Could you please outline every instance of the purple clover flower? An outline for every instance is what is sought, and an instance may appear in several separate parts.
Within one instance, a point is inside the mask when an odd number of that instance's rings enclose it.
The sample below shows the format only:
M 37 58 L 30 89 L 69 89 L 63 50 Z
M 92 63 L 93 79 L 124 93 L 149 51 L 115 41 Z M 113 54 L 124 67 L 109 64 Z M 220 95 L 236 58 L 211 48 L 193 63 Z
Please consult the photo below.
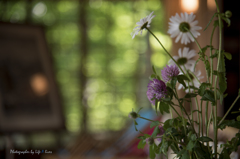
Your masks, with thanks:
M 148 88 L 147 92 L 147 96 L 150 102 L 154 105 L 155 105 L 155 101 L 156 99 L 159 100 L 163 98 L 164 98 L 167 93 L 166 85 L 165 84 L 162 80 L 154 79 L 152 80 L 154 81 L 150 81 L 147 87 Z
M 170 81 L 172 78 L 176 76 L 180 73 L 178 67 L 175 65 L 170 66 L 166 65 L 166 67 L 161 71 L 162 75 L 162 79 L 166 82 Z
M 147 144 L 152 145 L 154 143 L 154 139 L 151 137 L 149 137 L 145 139 L 146 143 L 149 143 Z
M 160 132 L 156 135 L 157 137 L 162 136 L 165 132 L 162 126 L 160 124 L 158 127 Z M 157 138 L 155 139 L 159 142 L 161 142 L 162 138 Z

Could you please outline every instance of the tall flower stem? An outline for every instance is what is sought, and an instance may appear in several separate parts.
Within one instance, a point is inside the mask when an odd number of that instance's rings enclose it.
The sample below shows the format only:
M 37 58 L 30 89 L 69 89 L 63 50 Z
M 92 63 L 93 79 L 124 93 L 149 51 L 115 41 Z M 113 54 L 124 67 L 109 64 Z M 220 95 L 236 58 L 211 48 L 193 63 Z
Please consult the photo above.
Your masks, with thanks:
M 176 98 L 180 106 L 181 111 L 184 125 L 184 129 L 186 132 L 186 125 L 185 120 L 183 116 L 183 110 L 186 115 L 190 123 L 190 126 L 191 124 L 193 131 L 194 129 L 194 132 L 198 138 L 198 135 L 195 130 L 194 127 L 193 123 L 190 118 L 186 110 L 183 106 L 181 102 L 180 102 L 177 94 L 176 94 Z M 175 91 L 176 93 L 176 88 L 175 87 Z
M 201 131 L 203 137 L 203 119 L 202 115 L 203 115 L 202 109 L 203 105 L 203 101 L 201 99 L 200 109 L 200 113 L 201 111 L 200 115 L 201 127 Z M 199 122 L 199 124 L 200 124 L 200 123 Z
M 219 71 L 220 61 L 222 54 L 222 49 L 221 51 L 222 45 L 222 24 L 220 14 L 220 10 L 218 5 L 217 0 L 215 0 L 216 5 L 218 14 L 219 28 L 219 50 L 218 57 L 217 68 L 217 72 Z M 213 121 L 214 125 L 214 140 L 215 158 L 217 158 L 217 142 L 218 144 L 217 135 L 218 137 L 217 130 L 218 130 L 217 127 L 217 107 L 216 105 L 214 108 L 214 123 Z M 215 102 L 217 102 L 217 84 L 218 76 L 215 76 L 214 90 Z M 217 105 L 217 103 L 215 104 Z
M 209 133 L 209 130 L 210 122 L 212 115 L 212 109 L 211 107 L 211 112 L 209 118 L 209 122 L 208 119 L 208 106 L 209 102 L 207 100 L 205 111 L 205 119 L 206 133 L 207 137 Z M 211 70 L 210 79 L 210 83 L 212 87 L 213 84 L 213 58 L 211 58 L 210 63 Z M 212 46 L 213 48 L 212 43 L 213 37 L 216 27 L 215 25 L 214 27 L 211 34 L 210 43 L 211 48 L 210 49 L 210 58 L 212 55 L 212 49 L 213 51 Z
M 183 107 L 179 100 L 178 95 L 176 89 L 177 88 L 174 88 L 176 95 L 176 99 L 178 100 L 181 111 L 182 118 L 184 126 L 183 125 L 184 129 L 185 135 L 187 135 L 186 132 L 186 124 L 185 119 L 183 113 L 182 107 Z M 191 124 L 191 121 L 190 122 Z
M 182 72 L 184 74 L 185 74 L 180 66 L 176 61 L 166 49 L 162 44 L 158 38 L 156 37 L 154 33 L 152 33 L 152 32 L 149 28 L 145 27 L 145 30 L 146 28 L 149 32 L 149 33 L 153 35 L 153 36 L 158 42 L 164 50 L 175 63 L 179 68 Z
M 190 34 L 193 38 L 198 47 L 201 52 L 202 52 L 202 49 L 200 45 L 196 39 L 188 28 L 185 27 L 185 28 Z
M 210 63 L 211 61 L 210 67 L 211 65 L 211 73 L 210 76 L 211 74 L 210 79 L 210 83 L 213 84 L 213 58 L 211 58 Z M 210 42 L 210 46 L 212 47 L 212 43 L 213 37 L 215 30 L 216 26 L 214 26 L 214 27 L 211 34 Z M 210 56 L 212 56 L 212 48 L 210 48 Z
M 197 114 L 198 130 L 198 134 L 200 134 L 200 124 L 199 109 L 199 105 L 197 99 L 197 97 L 195 97 L 195 101 L 197 110 L 198 111 Z M 189 74 L 189 72 L 190 72 L 192 71 L 188 71 L 187 70 L 184 65 L 184 70 L 185 68 L 186 72 L 188 72 L 187 75 L 189 79 L 193 86 L 194 86 L 193 80 L 192 79 Z M 192 122 L 193 120 L 193 112 L 192 103 L 190 100 L 190 105 L 191 117 Z M 196 77 L 194 73 L 191 73 L 192 76 L 193 74 L 194 79 L 195 77 L 199 83 L 200 83 L 200 82 L 197 77 Z M 188 81 L 189 91 L 190 93 L 190 85 Z
M 185 28 L 186 29 L 187 29 L 190 34 L 193 38 L 199 49 L 201 53 L 203 53 L 202 49 L 199 43 L 198 42 L 189 29 Z M 208 77 L 207 68 L 205 63 L 204 61 L 205 67 L 205 69 L 207 77 L 207 82 L 209 79 L 209 75 Z

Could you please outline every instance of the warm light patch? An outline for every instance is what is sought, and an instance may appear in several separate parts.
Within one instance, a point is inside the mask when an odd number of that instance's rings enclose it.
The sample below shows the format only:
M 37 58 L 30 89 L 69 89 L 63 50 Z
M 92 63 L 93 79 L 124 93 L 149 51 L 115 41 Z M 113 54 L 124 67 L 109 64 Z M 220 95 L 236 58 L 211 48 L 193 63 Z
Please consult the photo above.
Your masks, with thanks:
M 207 5 L 209 10 L 216 10 L 216 8 L 215 1 L 213 0 L 207 0 Z
M 199 1 L 197 0 L 181 0 L 181 6 L 183 10 L 184 11 L 189 13 L 190 12 L 196 12 L 198 9 L 199 5 Z
M 31 86 L 33 90 L 36 95 L 41 96 L 45 95 L 48 91 L 48 82 L 46 78 L 43 74 L 38 73 L 36 74 L 35 74 L 31 77 L 30 82 Z

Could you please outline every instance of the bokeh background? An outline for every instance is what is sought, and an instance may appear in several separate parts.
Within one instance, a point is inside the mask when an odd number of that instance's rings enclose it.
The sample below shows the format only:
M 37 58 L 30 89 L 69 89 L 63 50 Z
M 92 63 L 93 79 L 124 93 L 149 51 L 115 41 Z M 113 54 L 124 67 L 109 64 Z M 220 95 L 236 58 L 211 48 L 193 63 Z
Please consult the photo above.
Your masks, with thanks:
M 146 96 L 147 85 L 149 81 L 149 77 L 152 73 L 152 65 L 154 65 L 158 73 L 167 63 L 169 58 L 153 37 L 149 35 L 146 31 L 132 39 L 130 34 L 138 21 L 153 11 L 156 16 L 151 24 L 151 29 L 164 45 L 172 54 L 176 54 L 180 44 L 175 44 L 167 33 L 169 17 L 183 11 L 196 13 L 200 25 L 204 28 L 216 9 L 213 4 L 214 0 L 134 0 L 128 1 L 120 0 L 116 1 L 112 0 L 1 0 L 0 4 L 0 21 L 5 23 L 40 26 L 44 29 L 44 34 L 52 61 L 52 68 L 59 94 L 60 107 L 63 115 L 63 128 L 55 129 L 48 128 L 40 130 L 16 131 L 7 132 L 3 131 L 0 134 L 0 158 L 8 158 L 75 158 L 95 157 L 104 158 L 110 157 L 121 158 L 130 158 L 138 157 L 147 158 L 147 150 L 139 154 L 136 149 L 131 149 L 133 153 L 128 152 L 124 149 L 118 152 L 118 148 L 112 150 L 113 145 L 121 148 L 122 143 L 126 149 L 137 143 L 137 133 L 130 132 L 134 130 L 133 123 L 128 117 L 129 112 L 143 107 L 146 114 L 154 118 L 159 118 L 152 115 L 151 105 Z M 239 28 L 239 12 L 233 3 L 222 0 L 218 2 L 222 10 L 233 10 L 233 20 L 230 29 L 226 27 L 224 33 L 225 41 L 224 46 L 232 52 L 234 62 L 226 69 L 230 71 L 228 80 L 232 84 L 228 86 L 229 100 L 236 97 L 236 90 L 239 86 L 239 47 L 240 43 Z M 36 155 L 24 154 L 26 155 L 8 154 L 8 148 L 18 150 L 50 150 L 52 154 L 43 153 Z M 201 45 L 205 45 L 208 34 L 199 39 Z M 187 46 L 193 48 L 197 47 L 192 43 Z M 225 104 L 225 112 L 229 106 Z M 152 131 L 142 127 L 147 132 Z M 130 144 L 124 145 L 128 140 Z M 148 126 L 146 122 L 141 124 Z M 127 136 L 131 133 L 131 139 Z

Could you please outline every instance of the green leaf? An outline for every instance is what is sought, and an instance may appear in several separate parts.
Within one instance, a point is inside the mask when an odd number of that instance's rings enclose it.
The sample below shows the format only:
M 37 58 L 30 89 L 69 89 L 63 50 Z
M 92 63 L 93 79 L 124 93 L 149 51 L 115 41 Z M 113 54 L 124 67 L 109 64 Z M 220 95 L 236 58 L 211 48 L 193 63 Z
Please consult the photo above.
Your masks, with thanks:
M 210 64 L 208 60 L 205 60 L 204 63 L 207 71 L 208 77 L 210 77 L 211 67 L 210 69 Z
M 169 105 L 166 103 L 162 101 L 161 100 L 159 107 L 160 113 L 163 114 L 164 112 L 169 113 Z
M 230 120 L 224 120 L 219 126 L 218 124 L 218 128 L 220 128 L 222 130 L 226 128 L 226 126 L 233 127 L 239 129 L 240 129 L 240 121 Z
M 136 138 L 143 140 L 147 139 L 146 138 L 145 136 L 139 136 Z
M 168 96 L 172 99 L 173 95 L 176 97 L 176 96 L 172 88 L 167 86 L 166 90 L 167 89 Z
M 189 155 L 188 151 L 184 151 L 183 155 L 182 155 L 181 159 L 190 159 L 190 155 Z
M 201 136 L 203 137 L 199 137 L 198 140 L 198 141 L 207 142 L 214 141 L 212 139 L 206 136 Z
M 202 83 L 199 88 L 198 93 L 201 97 L 202 96 L 204 95 L 204 91 L 207 90 L 205 89 L 211 86 L 211 84 L 209 83 Z
M 177 157 L 179 157 L 183 155 L 185 153 L 186 149 L 184 149 L 180 150 L 177 154 Z
M 233 59 L 232 58 L 232 55 L 230 53 L 226 52 L 224 52 L 225 57 L 229 60 Z
M 150 145 L 149 148 L 149 156 L 151 159 L 155 159 L 156 156 L 154 150 L 154 145 Z
M 157 126 L 159 125 L 159 121 L 155 121 L 150 124 L 150 128 L 154 128 L 152 127 Z
M 171 83 L 171 87 L 173 90 L 176 86 L 177 78 L 175 77 L 174 76 L 170 82 Z
M 178 75 L 177 78 L 178 79 L 186 80 L 189 81 L 189 78 L 185 75 Z
M 214 102 L 215 102 L 214 93 L 212 90 L 205 90 L 201 100 L 209 101 Z
M 177 76 L 177 78 L 178 82 L 184 86 L 186 89 L 186 85 L 184 81 L 181 77 Z
M 140 140 L 140 142 L 138 144 L 137 148 L 139 149 L 143 149 L 145 146 L 146 142 L 144 140 Z
M 194 141 L 197 139 L 195 134 L 192 134 L 190 138 L 193 142 Z
M 219 89 L 222 95 L 224 93 L 227 88 L 226 76 L 225 78 L 226 74 L 225 72 L 220 72 L 218 73 L 219 81 Z
M 207 25 L 205 29 L 204 28 L 204 32 L 208 27 L 213 19 L 217 14 L 218 13 L 215 13 L 210 20 Z
M 209 57 L 210 58 L 214 58 L 218 57 L 218 50 L 216 49 L 214 54 Z
M 186 98 L 192 98 L 197 96 L 197 94 L 193 93 L 188 93 L 183 97 Z
M 219 20 L 215 20 L 214 23 L 214 27 L 220 26 L 219 25 Z M 221 21 L 220 20 L 221 24 L 221 25 L 223 29 L 223 22 Z
M 187 145 L 186 149 L 192 151 L 193 147 L 194 147 L 196 142 L 195 142 L 191 140 L 190 140 Z
M 219 72 L 225 72 L 225 60 L 223 54 L 224 50 L 223 52 L 223 49 L 220 55 L 220 59 L 219 68 Z M 219 57 L 219 56 L 218 55 L 218 57 Z
M 154 129 L 153 133 L 152 133 L 151 137 L 155 138 L 157 134 L 161 133 L 160 132 L 159 128 L 158 127 L 157 125 Z
M 231 24 L 231 20 L 229 18 L 222 16 L 222 19 L 228 24 L 228 28 Z

